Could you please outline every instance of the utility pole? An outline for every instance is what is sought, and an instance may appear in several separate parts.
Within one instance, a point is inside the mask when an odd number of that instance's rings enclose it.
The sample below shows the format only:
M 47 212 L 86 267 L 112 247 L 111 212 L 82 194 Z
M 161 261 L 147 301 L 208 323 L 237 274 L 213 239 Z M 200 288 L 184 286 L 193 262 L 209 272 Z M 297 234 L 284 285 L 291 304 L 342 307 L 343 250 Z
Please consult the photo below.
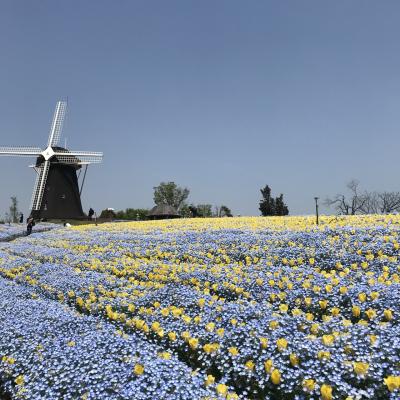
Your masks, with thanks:
M 314 197 L 316 208 L 316 224 L 319 225 L 319 219 L 318 204 L 318 199 L 319 199 L 318 197 Z

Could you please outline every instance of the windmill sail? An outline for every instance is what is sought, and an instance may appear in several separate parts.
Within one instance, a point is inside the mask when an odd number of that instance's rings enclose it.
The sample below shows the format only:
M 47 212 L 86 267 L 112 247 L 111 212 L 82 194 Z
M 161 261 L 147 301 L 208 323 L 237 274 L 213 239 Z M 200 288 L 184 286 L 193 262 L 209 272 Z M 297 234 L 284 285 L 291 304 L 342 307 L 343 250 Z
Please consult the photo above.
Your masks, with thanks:
M 80 165 L 85 164 L 100 163 L 103 157 L 103 153 L 99 152 L 95 152 L 73 151 L 56 151 L 54 156 L 57 161 L 61 163 L 68 164 L 78 164 Z
M 56 106 L 51 127 L 48 143 L 48 146 L 51 147 L 57 146 L 58 143 L 60 138 L 61 133 L 66 112 L 67 103 L 64 101 L 59 101 Z
M 37 211 L 40 210 L 46 183 L 48 173 L 50 166 L 50 161 L 46 161 L 38 167 L 39 171 L 37 176 L 33 192 L 31 204 L 31 210 Z
M 40 155 L 42 151 L 40 148 L 32 147 L 28 147 L 16 146 L 12 147 L 8 146 L 0 146 L 0 156 L 12 156 L 33 157 L 31 156 L 36 157 Z

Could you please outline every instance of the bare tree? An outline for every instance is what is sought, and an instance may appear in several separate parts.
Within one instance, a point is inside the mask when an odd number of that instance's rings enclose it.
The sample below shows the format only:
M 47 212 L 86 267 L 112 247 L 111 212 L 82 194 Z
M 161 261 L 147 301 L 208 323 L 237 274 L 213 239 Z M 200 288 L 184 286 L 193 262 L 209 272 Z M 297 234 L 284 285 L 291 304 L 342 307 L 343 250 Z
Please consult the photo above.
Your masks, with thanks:
M 343 194 L 338 194 L 332 199 L 329 198 L 325 200 L 324 204 L 330 207 L 335 207 L 339 214 L 347 215 L 364 214 L 391 213 L 400 211 L 400 192 L 367 192 L 369 191 L 360 192 L 359 187 L 359 182 L 354 179 L 347 184 L 350 193 L 347 197 Z
M 359 182 L 353 179 L 346 185 L 351 194 L 347 197 L 343 194 L 337 194 L 333 199 L 327 198 L 324 203 L 326 205 L 330 207 L 335 207 L 339 214 L 348 215 L 354 215 L 358 213 L 364 213 L 363 210 L 368 200 L 368 195 L 366 192 L 362 193 L 359 192 Z
M 363 203 L 362 207 L 360 211 L 361 214 L 375 214 L 380 213 L 380 202 L 379 193 L 375 192 L 369 192 L 365 191 L 363 195 L 364 200 Z
M 382 213 L 391 213 L 400 211 L 400 192 L 384 192 L 378 194 L 380 211 Z

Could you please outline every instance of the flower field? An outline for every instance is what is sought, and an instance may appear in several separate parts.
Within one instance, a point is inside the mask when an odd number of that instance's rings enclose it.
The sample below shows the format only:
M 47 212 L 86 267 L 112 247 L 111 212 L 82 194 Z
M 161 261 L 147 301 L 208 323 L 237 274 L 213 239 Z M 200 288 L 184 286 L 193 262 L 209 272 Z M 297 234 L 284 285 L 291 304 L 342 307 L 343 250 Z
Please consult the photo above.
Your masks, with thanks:
M 4 241 L 11 240 L 17 237 L 26 235 L 26 224 L 0 224 L 0 241 Z M 48 223 L 41 223 L 36 225 L 35 230 L 37 232 L 47 231 L 56 228 L 56 225 Z
M 385 216 L 321 217 L 321 225 L 317 228 L 312 217 L 190 219 L 79 226 L 71 229 L 59 228 L 0 244 L 0 395 L 17 399 L 400 399 L 400 216 Z

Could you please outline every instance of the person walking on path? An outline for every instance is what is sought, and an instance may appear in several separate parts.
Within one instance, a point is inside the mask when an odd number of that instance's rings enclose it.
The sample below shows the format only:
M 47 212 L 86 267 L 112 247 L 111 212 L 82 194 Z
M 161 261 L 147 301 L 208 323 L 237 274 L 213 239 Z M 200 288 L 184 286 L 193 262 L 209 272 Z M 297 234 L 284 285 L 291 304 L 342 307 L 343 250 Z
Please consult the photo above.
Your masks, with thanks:
M 35 222 L 33 218 L 31 217 L 29 217 L 27 221 L 27 234 L 28 236 L 32 233 L 32 229 L 34 225 L 35 227 Z

